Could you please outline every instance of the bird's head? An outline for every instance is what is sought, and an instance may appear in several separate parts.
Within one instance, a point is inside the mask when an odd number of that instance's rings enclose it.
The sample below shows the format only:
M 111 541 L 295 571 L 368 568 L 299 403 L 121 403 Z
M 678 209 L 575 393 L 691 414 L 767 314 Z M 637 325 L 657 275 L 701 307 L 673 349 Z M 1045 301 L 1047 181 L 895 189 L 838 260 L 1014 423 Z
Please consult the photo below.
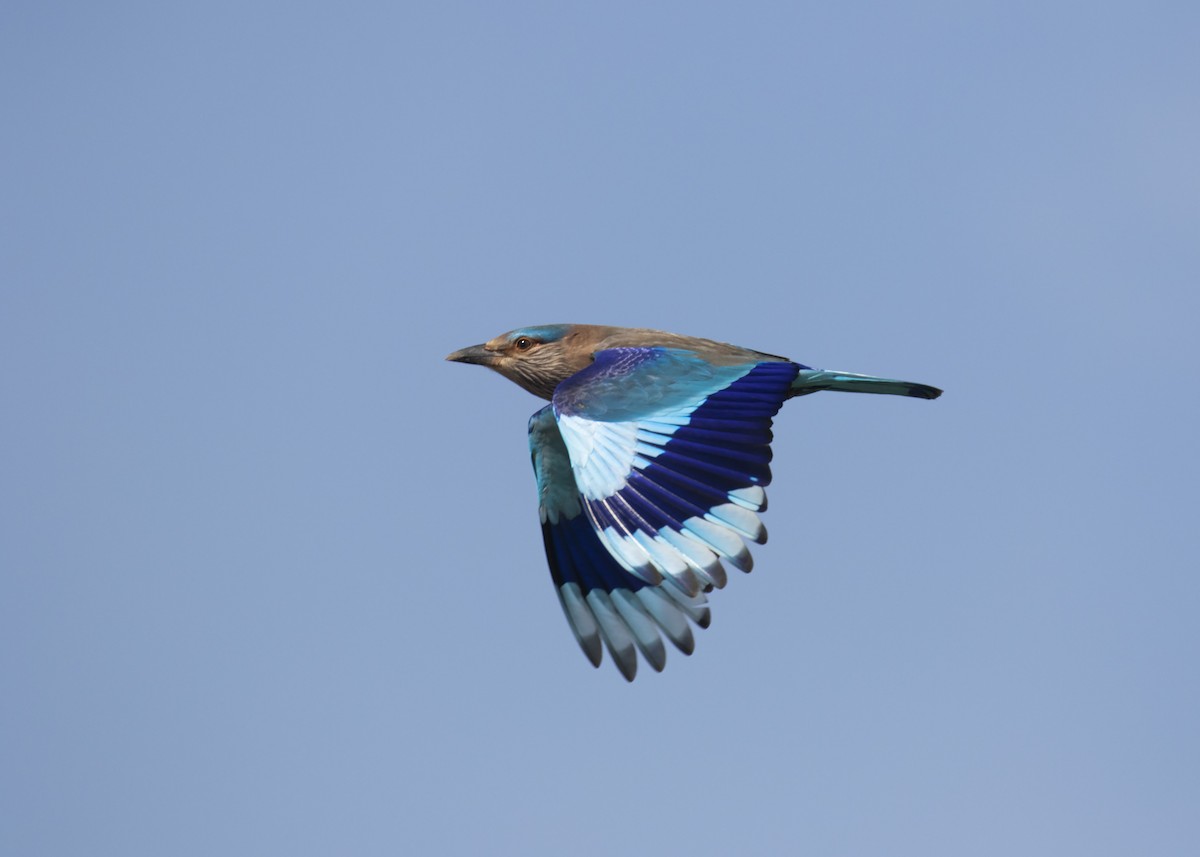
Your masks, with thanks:
M 559 383 L 591 363 L 593 350 L 580 340 L 581 326 L 569 325 L 544 325 L 521 328 L 502 334 L 485 343 L 461 349 L 445 357 L 450 361 L 487 366 L 535 395 L 549 400 Z

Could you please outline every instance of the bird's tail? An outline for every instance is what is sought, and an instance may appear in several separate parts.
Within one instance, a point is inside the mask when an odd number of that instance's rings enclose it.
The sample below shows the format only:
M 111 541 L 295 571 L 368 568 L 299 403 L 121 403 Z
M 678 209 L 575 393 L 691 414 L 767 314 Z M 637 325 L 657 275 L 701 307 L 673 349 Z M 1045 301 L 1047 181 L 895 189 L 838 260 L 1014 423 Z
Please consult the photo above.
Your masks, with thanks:
M 802 369 L 791 386 L 791 396 L 804 395 L 823 390 L 864 393 L 900 395 L 928 399 L 936 399 L 943 393 L 941 389 L 923 384 L 828 370 Z

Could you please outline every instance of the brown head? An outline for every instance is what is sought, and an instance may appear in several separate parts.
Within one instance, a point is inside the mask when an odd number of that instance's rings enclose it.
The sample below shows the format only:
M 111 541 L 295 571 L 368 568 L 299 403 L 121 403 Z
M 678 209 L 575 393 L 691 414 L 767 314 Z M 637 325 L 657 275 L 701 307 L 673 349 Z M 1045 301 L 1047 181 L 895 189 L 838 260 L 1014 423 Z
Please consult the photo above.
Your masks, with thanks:
M 606 332 L 613 329 L 596 326 L 559 324 L 520 328 L 500 335 L 485 343 L 462 349 L 447 356 L 446 360 L 487 366 L 537 396 L 549 400 L 559 383 L 592 363 L 594 351 Z

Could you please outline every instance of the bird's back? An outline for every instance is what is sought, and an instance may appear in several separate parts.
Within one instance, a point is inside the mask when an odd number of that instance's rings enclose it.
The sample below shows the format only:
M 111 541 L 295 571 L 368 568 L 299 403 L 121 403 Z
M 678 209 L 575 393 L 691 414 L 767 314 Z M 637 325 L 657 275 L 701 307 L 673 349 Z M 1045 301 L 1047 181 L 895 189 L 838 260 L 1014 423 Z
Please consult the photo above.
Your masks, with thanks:
M 575 325 L 574 329 L 585 339 L 595 343 L 593 351 L 621 347 L 657 347 L 690 350 L 714 365 L 721 366 L 742 364 L 753 361 L 778 361 L 789 362 L 788 358 L 765 353 L 723 342 L 647 328 L 630 328 L 590 325 Z

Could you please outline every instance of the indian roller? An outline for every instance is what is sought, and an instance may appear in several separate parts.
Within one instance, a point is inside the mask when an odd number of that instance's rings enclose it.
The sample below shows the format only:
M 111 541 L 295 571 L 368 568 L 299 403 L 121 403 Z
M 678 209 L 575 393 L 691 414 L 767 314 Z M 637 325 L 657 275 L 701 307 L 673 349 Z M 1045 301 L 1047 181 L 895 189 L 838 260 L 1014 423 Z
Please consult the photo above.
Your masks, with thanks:
M 691 654 L 695 644 L 689 621 L 704 629 L 711 620 L 706 594 L 727 584 L 725 565 L 749 573 L 753 563 L 745 542 L 765 543 L 767 533 L 758 516 L 767 506 L 772 419 L 786 400 L 824 390 L 889 394 L 935 400 L 943 391 L 928 385 L 813 368 L 784 358 L 716 341 L 653 330 L 592 325 L 558 324 L 521 328 L 448 355 L 447 360 L 487 366 L 550 404 L 533 414 L 528 429 L 546 557 L 563 612 L 588 661 L 599 667 L 605 647 L 626 681 L 636 677 L 638 650 L 656 672 L 665 668 L 664 634 L 683 654 Z

